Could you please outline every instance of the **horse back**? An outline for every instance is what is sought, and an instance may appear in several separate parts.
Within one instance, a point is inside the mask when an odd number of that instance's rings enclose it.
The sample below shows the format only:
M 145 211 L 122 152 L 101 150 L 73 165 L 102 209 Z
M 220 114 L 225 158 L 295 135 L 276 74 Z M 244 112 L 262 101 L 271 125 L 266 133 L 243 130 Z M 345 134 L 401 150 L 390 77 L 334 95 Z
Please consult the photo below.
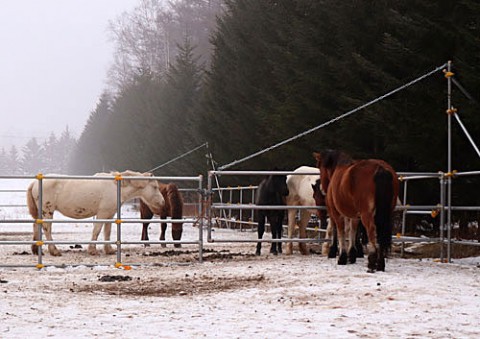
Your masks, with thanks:
M 179 190 L 177 185 L 173 183 L 165 184 L 160 184 L 159 182 L 159 187 L 161 192 L 164 197 L 165 201 L 165 208 L 167 215 L 175 219 L 179 219 L 183 217 L 183 198 Z
M 377 183 L 377 174 L 380 172 L 388 172 L 391 179 L 392 184 L 391 207 L 394 208 L 398 194 L 398 182 L 396 173 L 390 165 L 382 160 L 372 159 L 363 160 L 357 161 L 347 166 L 341 166 L 336 169 L 332 177 L 329 189 L 332 201 L 339 211 L 344 215 L 351 218 L 357 217 L 360 211 L 368 211 L 372 212 L 376 209 Z
M 288 175 L 286 181 L 289 193 L 287 197 L 287 205 L 312 206 L 316 205 L 315 201 L 313 197 L 313 187 L 320 178 L 320 173 L 319 169 L 315 167 L 302 166 L 293 171 L 300 173 L 309 173 L 318 172 L 318 175 L 306 174 L 302 175 L 298 174 L 292 175 Z

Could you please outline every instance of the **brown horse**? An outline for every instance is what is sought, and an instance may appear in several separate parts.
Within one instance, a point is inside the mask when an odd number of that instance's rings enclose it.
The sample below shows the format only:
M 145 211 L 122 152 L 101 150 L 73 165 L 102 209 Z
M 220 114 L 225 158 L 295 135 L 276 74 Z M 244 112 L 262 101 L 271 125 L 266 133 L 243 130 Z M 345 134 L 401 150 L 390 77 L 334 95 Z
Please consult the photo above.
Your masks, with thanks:
M 347 261 L 347 252 L 345 246 L 345 218 L 351 219 L 353 228 L 350 233 L 348 258 L 356 258 L 354 240 L 350 235 L 355 234 L 359 216 L 368 234 L 368 272 L 385 271 L 385 257 L 391 248 L 392 226 L 392 214 L 397 201 L 399 186 L 398 176 L 392 167 L 383 160 L 371 159 L 354 161 L 350 156 L 343 152 L 332 150 L 328 150 L 321 153 L 313 153 L 321 173 L 321 188 L 326 195 L 326 202 L 329 214 L 337 228 L 339 243 L 339 255 L 338 264 L 345 265 Z
M 160 219 L 165 219 L 169 216 L 173 219 L 182 219 L 183 215 L 183 198 L 177 187 L 174 183 L 165 184 L 158 182 L 159 189 L 165 200 L 165 204 L 159 213 Z M 181 240 L 183 229 L 183 222 L 174 222 L 172 225 L 172 240 Z M 154 214 L 150 208 L 141 199 L 140 204 L 140 209 L 141 219 L 151 219 Z M 149 223 L 143 223 L 143 227 L 141 240 L 149 241 L 148 230 Z M 165 240 L 165 234 L 167 226 L 167 223 L 163 222 L 161 224 L 161 231 L 160 240 Z M 175 244 L 174 247 L 181 247 L 181 244 Z M 167 245 L 162 244 L 162 248 Z

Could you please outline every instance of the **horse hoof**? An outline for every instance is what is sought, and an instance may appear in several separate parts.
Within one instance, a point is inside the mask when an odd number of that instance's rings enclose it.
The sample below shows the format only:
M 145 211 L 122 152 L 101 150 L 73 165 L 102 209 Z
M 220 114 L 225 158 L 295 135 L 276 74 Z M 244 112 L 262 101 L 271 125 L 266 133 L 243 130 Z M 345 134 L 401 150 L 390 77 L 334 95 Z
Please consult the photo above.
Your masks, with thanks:
M 255 253 L 256 256 L 260 256 L 261 254 L 261 252 L 257 250 Z
M 322 249 L 321 254 L 325 256 L 329 255 L 329 253 L 330 245 L 328 243 L 324 243 L 322 246 Z
M 88 251 L 87 249 L 88 254 L 92 256 L 96 256 L 100 254 L 99 253 L 95 247 L 89 246 Z
M 339 257 L 337 264 L 340 265 L 346 265 L 347 263 L 347 255 L 344 251 L 344 253 L 342 253 Z
M 367 273 L 375 273 L 375 270 L 373 269 L 369 269 L 371 268 L 367 269 Z
M 165 244 L 161 244 L 162 249 L 163 248 L 166 248 L 168 246 Z
M 354 256 L 350 256 L 348 262 L 351 264 L 355 264 L 356 262 L 356 258 L 358 257 Z
M 348 260 L 350 264 L 352 264 L 356 263 L 357 256 L 356 251 L 352 249 L 349 253 L 349 257 Z
M 181 244 L 174 244 L 174 247 L 177 248 L 181 248 L 182 247 Z
M 57 250 L 53 251 L 50 252 L 49 250 L 50 255 L 55 256 L 62 256 L 62 254 Z
M 38 255 L 38 253 L 39 247 L 36 245 L 32 245 L 31 250 L 32 250 L 32 254 L 34 255 Z M 43 250 L 41 253 L 43 254 Z
M 306 245 L 303 243 L 304 244 L 299 244 L 299 250 L 302 255 L 307 255 L 308 253 Z
M 292 255 L 293 253 L 293 244 L 291 243 L 287 243 L 286 251 L 286 255 Z
M 328 254 L 328 258 L 331 259 L 336 258 L 337 252 L 337 251 L 334 247 L 330 247 Z

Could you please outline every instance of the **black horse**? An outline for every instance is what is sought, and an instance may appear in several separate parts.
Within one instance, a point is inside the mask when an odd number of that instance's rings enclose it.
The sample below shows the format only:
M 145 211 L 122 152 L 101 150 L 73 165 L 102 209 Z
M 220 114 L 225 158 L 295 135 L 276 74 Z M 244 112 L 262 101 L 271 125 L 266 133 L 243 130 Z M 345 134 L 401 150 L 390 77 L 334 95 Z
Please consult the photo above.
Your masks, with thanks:
M 270 175 L 260 182 L 257 190 L 256 201 L 255 200 L 256 205 L 275 206 L 285 205 L 285 198 L 289 193 L 286 181 L 286 175 Z M 272 235 L 272 239 L 282 239 L 283 222 L 285 214 L 285 209 L 257 209 L 258 223 L 258 239 L 262 239 L 265 229 L 265 217 L 270 224 Z M 275 255 L 282 252 L 282 247 L 281 242 L 272 242 L 270 252 Z M 261 242 L 257 242 L 256 255 L 261 255 Z

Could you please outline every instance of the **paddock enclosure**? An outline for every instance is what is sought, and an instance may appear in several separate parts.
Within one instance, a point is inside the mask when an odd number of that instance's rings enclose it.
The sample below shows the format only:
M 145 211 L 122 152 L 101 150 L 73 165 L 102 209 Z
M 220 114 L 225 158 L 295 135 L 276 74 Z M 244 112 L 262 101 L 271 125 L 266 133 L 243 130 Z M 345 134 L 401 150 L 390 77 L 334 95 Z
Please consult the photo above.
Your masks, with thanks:
M 139 212 L 134 203 L 119 204 L 122 177 L 60 176 L 50 176 L 39 174 L 35 176 L 0 176 L 0 248 L 9 249 L 0 266 L 32 266 L 40 268 L 50 265 L 113 265 L 120 267 L 131 265 L 153 265 L 157 262 L 156 257 L 171 255 L 170 261 L 174 261 L 184 252 L 188 252 L 192 260 L 201 262 L 212 253 L 221 258 L 222 254 L 216 249 L 225 250 L 242 245 L 246 255 L 253 253 L 256 240 L 256 228 L 255 211 L 259 209 L 278 209 L 278 206 L 258 206 L 254 204 L 257 185 L 265 176 L 273 174 L 298 175 L 293 171 L 233 171 L 229 168 L 318 130 L 349 116 L 441 71 L 447 81 L 447 165 L 445 171 L 426 173 L 398 173 L 401 184 L 400 193 L 401 206 L 397 206 L 397 217 L 394 227 L 393 242 L 398 245 L 401 256 L 405 255 L 406 246 L 416 242 L 436 244 L 440 249 L 437 256 L 439 260 L 451 262 L 453 245 L 479 247 L 480 234 L 478 220 L 480 206 L 458 206 L 453 199 L 452 188 L 454 181 L 463 180 L 480 175 L 480 171 L 463 172 L 452 169 L 451 124 L 456 121 L 479 156 L 480 152 L 452 103 L 452 84 L 462 88 L 454 78 L 450 61 L 381 96 L 318 126 L 241 159 L 216 168 L 211 154 L 206 154 L 213 168 L 206 176 L 176 177 L 157 176 L 149 179 L 176 183 L 184 197 L 184 217 L 182 221 L 187 229 L 194 230 L 179 241 L 169 239 L 170 225 L 167 230 L 167 240 L 140 241 L 141 222 L 150 220 L 139 219 Z M 25 211 L 25 190 L 31 180 L 37 180 L 41 189 L 42 181 L 50 179 L 92 180 L 115 180 L 117 185 L 117 212 L 114 219 L 94 220 L 98 222 L 112 221 L 116 239 L 108 242 L 99 240 L 94 242 L 88 239 L 93 219 L 72 220 L 57 213 L 52 220 L 42 220 L 41 207 L 35 220 Z M 427 181 L 431 183 L 428 189 L 435 190 L 435 198 L 429 205 L 417 206 L 410 204 L 412 187 Z M 291 241 L 308 243 L 312 252 L 324 241 L 324 233 L 312 215 L 307 238 L 273 240 L 284 242 Z M 45 248 L 50 243 L 62 246 L 79 258 L 69 261 L 67 256 L 56 258 L 40 251 L 36 256 L 24 254 L 33 243 Z M 456 223 L 452 216 L 458 212 L 475 213 L 476 218 L 469 219 L 469 226 L 476 237 L 465 240 L 455 233 Z M 55 241 L 48 242 L 41 238 L 37 242 L 31 241 L 32 225 L 51 221 Z M 118 246 L 114 258 L 105 255 L 89 257 L 83 250 L 83 245 L 92 244 L 101 245 L 107 243 Z M 152 239 L 158 239 L 157 232 L 161 221 L 176 222 L 172 219 L 162 220 L 154 217 L 151 221 Z M 182 249 L 178 251 L 157 251 L 160 245 L 182 244 Z M 427 220 L 427 229 L 412 231 L 419 223 L 419 217 Z M 311 209 L 317 206 L 281 206 L 286 209 Z M 268 234 L 261 242 L 272 242 Z M 199 149 L 204 145 L 186 153 L 185 155 Z M 39 206 L 41 201 L 42 190 L 40 189 Z
M 255 212 L 259 209 L 278 209 L 278 206 L 255 206 L 254 201 L 258 182 L 267 175 L 274 174 L 296 175 L 294 171 L 209 171 L 206 183 L 203 187 L 203 177 L 154 177 L 150 179 L 177 183 L 185 201 L 184 224 L 185 234 L 181 241 L 172 241 L 170 233 L 172 227 L 168 224 L 166 241 L 158 240 L 161 219 L 154 217 L 150 227 L 151 241 L 140 241 L 142 222 L 137 203 L 133 201 L 118 206 L 117 215 L 110 220 L 113 224 L 113 238 L 110 243 L 117 246 L 116 255 L 88 256 L 85 245 L 92 243 L 90 237 L 93 219 L 67 219 L 57 211 L 52 220 L 53 242 L 62 247 L 63 257 L 53 258 L 46 249 L 49 242 L 41 239 L 44 254 L 30 255 L 29 247 L 36 242 L 32 240 L 32 224 L 44 222 L 30 218 L 25 203 L 25 187 L 33 180 L 48 180 L 49 176 L 33 177 L 0 177 L 0 210 L 3 215 L 0 221 L 0 245 L 3 253 L 8 253 L 3 259 L 0 266 L 30 266 L 34 267 L 76 265 L 114 265 L 118 267 L 138 265 L 151 265 L 182 262 L 203 262 L 203 260 L 253 256 L 258 239 L 256 231 L 257 223 Z M 480 206 L 468 206 L 446 205 L 446 175 L 442 173 L 400 173 L 401 187 L 400 196 L 402 205 L 397 207 L 394 229 L 392 236 L 398 256 L 405 256 L 405 248 L 415 243 L 430 243 L 439 246 L 438 260 L 451 261 L 453 245 L 480 246 L 478 239 L 462 240 L 451 236 L 455 229 L 455 224 L 448 226 L 446 216 L 448 211 L 480 211 Z M 417 206 L 409 204 L 409 189 L 418 182 L 426 180 L 436 182 L 438 199 L 430 205 Z M 285 233 L 280 242 L 307 243 L 311 254 L 320 254 L 320 246 L 324 241 L 325 230 L 320 227 L 313 213 L 308 226 L 307 238 L 286 239 Z M 411 222 L 418 222 L 418 216 L 425 216 L 436 223 L 423 234 L 412 235 L 408 230 L 413 228 Z M 465 177 L 480 175 L 480 172 L 459 172 L 454 174 L 458 181 Z M 252 182 L 252 185 L 221 186 L 222 180 L 228 178 L 227 182 Z M 282 206 L 282 209 L 314 209 L 318 206 Z M 272 243 L 271 236 L 267 232 L 262 242 Z M 471 227 L 478 230 L 478 222 L 472 219 Z M 63 177 L 84 180 L 92 177 Z M 183 247 L 172 249 L 175 243 L 180 243 Z M 97 245 L 106 244 L 104 240 L 98 239 Z M 167 224 L 176 220 L 168 217 Z M 171 245 L 160 249 L 161 244 Z M 121 181 L 117 179 L 119 190 Z M 284 230 L 288 226 L 285 219 Z M 105 180 L 117 180 L 113 177 Z M 293 255 L 300 255 L 297 250 Z

